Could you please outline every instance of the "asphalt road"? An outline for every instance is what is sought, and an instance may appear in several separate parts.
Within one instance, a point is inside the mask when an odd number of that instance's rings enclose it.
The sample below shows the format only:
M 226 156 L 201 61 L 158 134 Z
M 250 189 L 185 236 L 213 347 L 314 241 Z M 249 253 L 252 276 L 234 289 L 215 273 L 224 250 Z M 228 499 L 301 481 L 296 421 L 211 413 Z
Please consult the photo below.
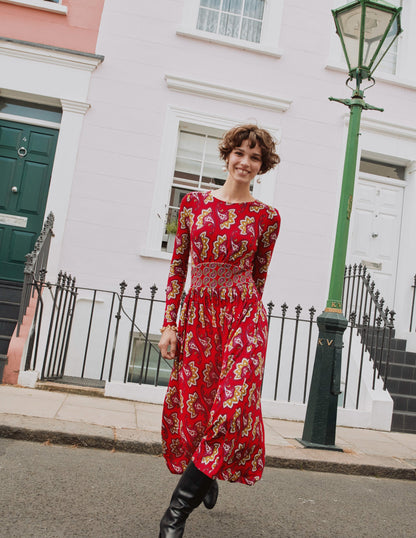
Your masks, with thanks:
M 64 446 L 56 446 L 4 439 L 0 439 L 0 537 L 18 537 L 90 537 L 157 538 L 159 521 L 166 507 L 178 478 L 169 473 L 161 457 Z M 266 468 L 263 479 L 253 487 L 221 482 L 218 504 L 211 512 L 200 506 L 189 518 L 184 538 L 331 537 L 414 537 L 416 533 L 416 482 L 281 469 Z

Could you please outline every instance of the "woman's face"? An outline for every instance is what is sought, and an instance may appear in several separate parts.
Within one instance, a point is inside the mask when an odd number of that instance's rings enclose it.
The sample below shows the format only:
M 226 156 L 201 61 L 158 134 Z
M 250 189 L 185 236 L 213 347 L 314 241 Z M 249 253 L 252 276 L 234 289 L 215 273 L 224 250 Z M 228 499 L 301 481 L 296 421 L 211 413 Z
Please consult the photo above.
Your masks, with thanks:
M 251 149 L 247 139 L 241 143 L 241 146 L 234 148 L 228 156 L 228 169 L 229 177 L 235 181 L 249 185 L 251 181 L 260 171 L 262 164 L 262 156 L 261 149 L 258 143 Z

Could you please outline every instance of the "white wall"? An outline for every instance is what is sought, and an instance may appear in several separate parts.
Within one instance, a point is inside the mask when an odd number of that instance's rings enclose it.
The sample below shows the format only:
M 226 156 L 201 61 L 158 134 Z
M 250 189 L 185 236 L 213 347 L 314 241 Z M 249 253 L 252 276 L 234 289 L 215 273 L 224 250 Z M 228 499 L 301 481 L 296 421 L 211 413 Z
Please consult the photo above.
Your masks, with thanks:
M 313 4 L 294 0 L 284 2 L 279 42 L 280 57 L 231 47 L 178 35 L 176 30 L 181 27 L 183 0 L 166 0 L 150 3 L 106 0 L 97 49 L 106 59 L 92 78 L 88 99 L 92 106 L 85 118 L 59 265 L 76 276 L 79 283 L 86 286 L 113 288 L 124 278 L 128 283 L 130 292 L 138 281 L 146 288 L 156 282 L 163 291 L 169 263 L 166 259 L 142 257 L 152 219 L 151 209 L 158 194 L 155 189 L 160 162 L 164 157 L 161 150 L 168 107 L 176 107 L 236 121 L 254 120 L 281 133 L 279 149 L 282 160 L 276 175 L 275 205 L 282 214 L 282 226 L 266 288 L 265 299 L 323 309 L 326 301 L 344 155 L 346 126 L 345 122 L 346 106 L 328 101 L 329 96 L 350 97 L 351 91 L 345 88 L 346 71 L 327 67 L 327 60 L 332 56 L 334 25 L 331 14 L 332 1 L 322 0 Z M 291 103 L 287 111 L 277 111 L 222 99 L 180 92 L 168 88 L 165 79 L 166 74 L 287 100 Z M 383 121 L 411 127 L 409 113 L 416 105 L 416 93 L 412 87 L 389 83 L 384 76 L 368 93 L 368 100 L 375 105 L 384 106 Z M 382 117 L 379 112 L 365 111 L 362 118 Z M 372 133 L 362 132 L 369 145 Z

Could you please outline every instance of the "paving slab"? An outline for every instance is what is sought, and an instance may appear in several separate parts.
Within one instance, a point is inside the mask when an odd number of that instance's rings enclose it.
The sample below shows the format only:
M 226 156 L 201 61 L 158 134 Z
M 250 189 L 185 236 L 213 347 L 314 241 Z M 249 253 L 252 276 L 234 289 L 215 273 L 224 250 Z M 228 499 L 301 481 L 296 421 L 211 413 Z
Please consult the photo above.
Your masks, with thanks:
M 0 385 L 0 436 L 46 442 L 160 455 L 162 451 L 160 432 L 162 405 L 99 397 L 92 393 L 86 395 L 73 392 L 59 392 Z M 299 422 L 264 418 L 266 442 L 266 465 L 289 468 L 416 480 L 416 435 L 341 427 L 337 428 L 336 443 L 343 451 L 322 450 L 306 448 L 297 440 L 302 436 L 303 423 Z

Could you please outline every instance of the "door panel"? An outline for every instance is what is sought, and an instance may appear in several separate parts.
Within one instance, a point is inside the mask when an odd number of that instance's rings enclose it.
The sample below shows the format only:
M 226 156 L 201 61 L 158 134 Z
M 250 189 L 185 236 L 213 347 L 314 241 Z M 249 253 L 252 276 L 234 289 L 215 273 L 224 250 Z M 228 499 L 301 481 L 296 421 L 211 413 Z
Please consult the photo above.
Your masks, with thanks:
M 10 235 L 11 235 L 10 241 L 9 262 L 15 263 L 19 263 L 25 259 L 26 254 L 33 250 L 33 246 L 37 236 L 36 234 L 18 230 L 13 230 Z
M 15 173 L 16 164 L 15 160 L 9 157 L 0 157 L 0 210 L 8 208 L 10 198 L 12 193 L 11 191 L 12 185 L 11 183 Z
M 33 250 L 34 244 L 43 226 L 44 215 L 58 134 L 58 130 L 23 124 L 19 124 L 0 120 L 0 238 L 0 278 L 11 280 L 22 280 L 25 260 L 25 255 Z
M 404 189 L 400 186 L 385 184 L 381 182 L 358 179 L 354 195 L 353 209 L 347 259 L 349 263 L 365 264 L 370 274 L 386 303 L 391 309 L 394 305 L 394 299 L 397 261 L 399 250 Z
M 25 186 L 19 198 L 19 203 L 17 209 L 18 213 L 26 215 L 29 214 L 36 215 L 40 213 L 45 198 L 44 188 L 46 184 L 49 184 L 48 169 L 48 165 L 30 162 L 27 162 L 23 170 L 22 177 L 22 184 Z

